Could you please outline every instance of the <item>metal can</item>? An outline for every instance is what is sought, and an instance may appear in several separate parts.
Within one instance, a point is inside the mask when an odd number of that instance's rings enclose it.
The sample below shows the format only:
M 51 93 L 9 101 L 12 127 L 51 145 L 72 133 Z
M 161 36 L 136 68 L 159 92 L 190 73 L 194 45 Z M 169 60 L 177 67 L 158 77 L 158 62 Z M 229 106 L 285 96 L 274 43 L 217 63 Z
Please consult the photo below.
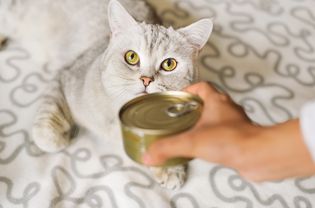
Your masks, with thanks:
M 180 133 L 193 127 L 199 119 L 202 113 L 203 103 L 202 99 L 198 96 L 186 92 L 178 91 L 165 91 L 167 92 L 152 93 L 135 98 L 123 105 L 123 106 L 120 110 L 119 115 L 123 139 L 124 148 L 128 156 L 133 160 L 143 165 L 142 156 L 150 145 L 153 142 L 164 137 Z M 168 160 L 160 166 L 172 166 L 186 163 L 190 158 L 173 158 Z

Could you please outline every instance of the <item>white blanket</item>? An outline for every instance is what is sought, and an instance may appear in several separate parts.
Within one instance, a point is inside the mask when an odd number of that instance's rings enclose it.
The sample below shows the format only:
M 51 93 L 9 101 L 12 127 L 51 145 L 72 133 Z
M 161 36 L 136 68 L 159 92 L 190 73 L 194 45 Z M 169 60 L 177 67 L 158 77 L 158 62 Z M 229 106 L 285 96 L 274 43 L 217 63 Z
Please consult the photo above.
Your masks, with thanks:
M 189 165 L 189 178 L 184 187 L 177 193 L 161 189 L 152 179 L 146 168 L 133 162 L 125 156 L 122 146 L 110 141 L 120 138 L 98 138 L 82 129 L 74 144 L 62 152 L 55 154 L 44 154 L 34 146 L 30 137 L 30 130 L 34 114 L 38 105 L 38 98 L 48 80 L 52 78 L 51 73 L 43 66 L 34 61 L 30 48 L 22 48 L 17 41 L 11 41 L 7 48 L 0 52 L 0 208 L 29 207 L 117 207 L 130 208 L 134 207 L 149 208 L 181 207 L 186 208 L 206 207 L 211 208 L 248 207 L 305 208 L 315 207 L 315 177 L 292 179 L 274 182 L 252 183 L 245 181 L 232 169 L 194 159 Z M 245 107 L 250 117 L 258 123 L 266 125 L 287 120 L 298 115 L 299 110 L 303 103 L 315 97 L 315 1 L 311 0 L 157 0 L 150 0 L 165 24 L 179 27 L 202 17 L 214 16 L 215 25 L 213 34 L 199 58 L 202 79 L 210 80 L 229 93 L 233 99 Z

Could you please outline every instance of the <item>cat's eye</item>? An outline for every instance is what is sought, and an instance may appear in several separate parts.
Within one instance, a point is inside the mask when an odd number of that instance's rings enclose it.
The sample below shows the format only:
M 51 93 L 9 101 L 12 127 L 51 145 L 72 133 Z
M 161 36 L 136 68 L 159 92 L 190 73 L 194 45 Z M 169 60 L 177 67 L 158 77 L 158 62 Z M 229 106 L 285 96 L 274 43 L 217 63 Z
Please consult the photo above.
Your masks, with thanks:
M 137 53 L 131 50 L 130 50 L 126 52 L 125 55 L 125 60 L 128 64 L 133 65 L 135 65 L 139 63 L 140 59 Z
M 161 65 L 161 68 L 166 71 L 172 71 L 176 68 L 177 64 L 177 61 L 173 58 L 168 58 L 164 60 Z

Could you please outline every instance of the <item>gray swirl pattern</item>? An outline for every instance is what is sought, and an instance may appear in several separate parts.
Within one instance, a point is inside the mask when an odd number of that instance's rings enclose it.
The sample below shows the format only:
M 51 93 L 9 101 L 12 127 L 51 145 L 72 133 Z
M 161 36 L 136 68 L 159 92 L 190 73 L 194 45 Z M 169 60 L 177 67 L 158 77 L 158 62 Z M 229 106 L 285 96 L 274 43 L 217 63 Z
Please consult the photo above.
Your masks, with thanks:
M 197 160 L 191 161 L 189 180 L 179 192 L 171 192 L 163 190 L 157 186 L 145 168 L 130 161 L 123 152 L 120 141 L 97 138 L 92 134 L 81 129 L 73 144 L 67 149 L 57 154 L 47 154 L 42 152 L 32 143 L 29 133 L 33 117 L 38 105 L 38 99 L 47 82 L 53 78 L 55 74 L 48 70 L 48 66 L 35 62 L 30 48 L 23 48 L 17 41 L 11 40 L 6 48 L 0 51 L 0 203 L 0 207 L 89 207 L 98 208 L 105 207 L 168 208 L 239 207 L 247 207 L 308 208 L 315 207 L 315 177 L 292 179 L 258 184 L 245 181 L 234 170 Z M 306 101 L 315 98 L 315 9 L 315 0 L 163 0 L 157 1 L 149 0 L 156 9 L 165 25 L 182 26 L 202 17 L 215 17 L 215 29 L 198 61 L 202 79 L 210 81 L 223 90 L 228 92 L 234 100 L 244 106 L 249 116 L 258 123 L 263 124 L 278 123 L 297 116 L 300 108 Z

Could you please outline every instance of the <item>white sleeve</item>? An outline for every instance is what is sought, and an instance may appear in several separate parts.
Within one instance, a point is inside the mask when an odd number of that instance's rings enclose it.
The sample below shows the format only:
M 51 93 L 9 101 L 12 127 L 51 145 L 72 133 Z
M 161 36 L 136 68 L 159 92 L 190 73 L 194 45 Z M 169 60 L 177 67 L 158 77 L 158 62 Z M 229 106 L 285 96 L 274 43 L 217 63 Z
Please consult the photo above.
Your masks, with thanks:
M 302 107 L 300 115 L 300 125 L 305 144 L 306 144 L 314 162 L 315 162 L 315 101 L 307 103 Z

